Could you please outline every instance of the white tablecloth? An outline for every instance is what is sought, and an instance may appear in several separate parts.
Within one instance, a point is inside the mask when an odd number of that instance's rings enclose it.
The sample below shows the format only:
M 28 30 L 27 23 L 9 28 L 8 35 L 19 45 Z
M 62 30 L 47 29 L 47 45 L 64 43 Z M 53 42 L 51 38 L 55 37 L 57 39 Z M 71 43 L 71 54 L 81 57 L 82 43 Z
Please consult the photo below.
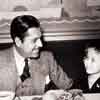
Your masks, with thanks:
M 100 93 L 93 93 L 91 94 L 84 94 L 85 100 L 100 100 Z
M 83 94 L 85 98 L 85 100 L 100 100 L 100 93 L 97 93 L 93 94 Z M 32 98 L 38 97 L 42 97 L 40 96 L 25 96 L 18 98 L 18 97 L 14 100 L 32 100 Z

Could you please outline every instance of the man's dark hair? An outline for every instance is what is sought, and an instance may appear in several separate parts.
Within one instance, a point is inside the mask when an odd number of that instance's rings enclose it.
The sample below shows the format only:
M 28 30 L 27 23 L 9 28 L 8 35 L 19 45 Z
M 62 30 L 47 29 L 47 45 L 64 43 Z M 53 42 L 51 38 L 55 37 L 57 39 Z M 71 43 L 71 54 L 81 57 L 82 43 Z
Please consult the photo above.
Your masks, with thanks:
M 91 40 L 88 42 L 87 43 L 85 47 L 85 49 L 89 48 L 93 48 L 92 47 L 98 50 L 100 50 L 100 46 L 99 42 L 100 44 L 100 39 L 93 39 L 95 40 Z
M 15 41 L 15 37 L 19 37 L 22 42 L 23 42 L 24 38 L 26 34 L 25 33 L 28 29 L 32 27 L 37 28 L 41 27 L 40 26 L 40 23 L 38 19 L 33 16 L 29 15 L 22 15 L 20 16 L 16 16 L 18 17 L 14 18 L 11 24 L 10 33 L 13 40 L 14 41 Z
M 98 51 L 100 51 L 100 46 L 99 42 L 100 44 L 100 39 L 90 39 L 92 40 L 87 40 L 85 44 L 84 45 L 83 51 L 84 49 L 83 53 L 83 57 L 86 57 L 87 55 L 87 49 L 90 48 L 94 48 Z

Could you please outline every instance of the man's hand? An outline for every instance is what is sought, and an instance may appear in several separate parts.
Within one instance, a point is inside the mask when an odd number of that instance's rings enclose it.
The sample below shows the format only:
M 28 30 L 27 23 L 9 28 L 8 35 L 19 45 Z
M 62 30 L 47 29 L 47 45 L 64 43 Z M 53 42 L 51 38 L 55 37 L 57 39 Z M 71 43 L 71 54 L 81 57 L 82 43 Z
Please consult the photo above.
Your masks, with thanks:
M 16 95 L 19 96 L 26 96 L 24 95 L 28 96 L 26 95 L 32 95 L 32 80 L 29 78 L 27 78 L 23 83 L 19 84 L 18 88 L 17 86 Z

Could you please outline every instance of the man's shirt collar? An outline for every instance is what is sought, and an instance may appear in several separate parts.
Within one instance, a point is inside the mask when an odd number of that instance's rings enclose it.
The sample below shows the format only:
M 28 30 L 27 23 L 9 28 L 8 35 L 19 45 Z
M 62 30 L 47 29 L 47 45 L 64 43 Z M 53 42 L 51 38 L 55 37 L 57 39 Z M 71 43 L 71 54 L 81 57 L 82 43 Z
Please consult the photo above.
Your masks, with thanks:
M 20 75 L 24 72 L 23 71 L 25 64 L 24 60 L 25 58 L 21 56 L 18 52 L 14 46 L 13 51 L 14 51 L 14 55 L 16 63 L 16 64 L 18 75 Z

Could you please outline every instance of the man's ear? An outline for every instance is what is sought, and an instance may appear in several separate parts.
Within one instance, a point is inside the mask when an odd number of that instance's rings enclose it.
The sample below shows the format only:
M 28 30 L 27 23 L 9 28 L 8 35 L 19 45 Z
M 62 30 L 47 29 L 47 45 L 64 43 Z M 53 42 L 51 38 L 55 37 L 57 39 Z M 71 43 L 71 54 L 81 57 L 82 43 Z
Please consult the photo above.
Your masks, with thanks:
M 17 37 L 16 36 L 15 41 L 16 46 L 20 47 L 22 43 L 20 39 Z

